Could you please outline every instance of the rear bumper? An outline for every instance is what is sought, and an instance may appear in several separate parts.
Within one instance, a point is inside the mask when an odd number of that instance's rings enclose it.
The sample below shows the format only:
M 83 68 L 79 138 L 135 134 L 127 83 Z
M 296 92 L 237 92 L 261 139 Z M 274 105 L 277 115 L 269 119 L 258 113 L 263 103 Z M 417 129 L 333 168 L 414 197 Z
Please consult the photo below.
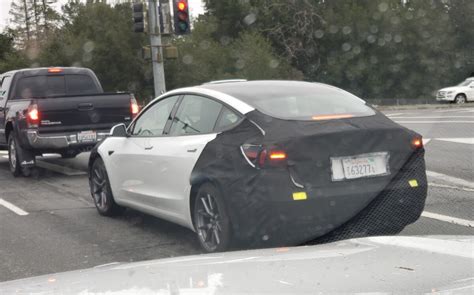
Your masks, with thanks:
M 306 190 L 298 188 L 288 179 L 288 173 L 284 179 L 283 172 L 277 182 L 271 178 L 268 183 L 257 185 L 260 187 L 267 186 L 271 183 L 274 187 L 267 191 L 255 192 L 247 192 L 249 197 L 240 194 L 240 203 L 231 203 L 234 232 L 237 238 L 251 245 L 294 245 L 312 241 L 321 242 L 365 236 L 391 234 L 399 232 L 406 226 L 416 221 L 420 216 L 423 210 L 427 193 L 427 184 L 424 159 L 424 151 L 420 150 L 412 155 L 401 170 L 395 175 L 384 189 L 372 193 L 368 187 L 366 192 L 360 191 L 356 193 L 349 191 L 344 192 L 339 195 L 328 196 L 316 188 L 306 189 L 307 199 L 298 201 L 292 200 L 292 193 Z M 415 179 L 416 186 L 411 181 Z
M 27 144 L 30 149 L 51 150 L 62 150 L 72 148 L 79 148 L 89 146 L 93 146 L 104 139 L 109 136 L 110 132 L 105 130 L 97 132 L 97 140 L 88 142 L 78 142 L 77 137 L 77 133 L 68 133 L 49 135 L 41 135 L 35 130 L 27 130 L 25 133 L 27 141 Z

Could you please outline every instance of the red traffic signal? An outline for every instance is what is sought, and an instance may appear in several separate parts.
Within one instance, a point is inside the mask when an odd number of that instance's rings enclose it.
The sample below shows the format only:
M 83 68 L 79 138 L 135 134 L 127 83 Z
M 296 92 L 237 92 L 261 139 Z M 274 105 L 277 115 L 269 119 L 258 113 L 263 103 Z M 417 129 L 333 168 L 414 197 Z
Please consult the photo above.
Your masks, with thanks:
M 174 30 L 176 35 L 180 35 L 189 34 L 190 32 L 190 25 L 189 10 L 188 1 L 186 0 L 173 0 L 174 20 Z

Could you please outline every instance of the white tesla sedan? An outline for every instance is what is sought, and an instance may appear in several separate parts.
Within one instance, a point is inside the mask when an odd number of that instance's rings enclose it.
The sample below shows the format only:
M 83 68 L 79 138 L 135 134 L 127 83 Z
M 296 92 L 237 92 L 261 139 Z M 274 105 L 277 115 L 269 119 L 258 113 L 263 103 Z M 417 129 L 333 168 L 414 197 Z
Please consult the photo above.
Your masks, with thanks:
M 115 126 L 108 138 L 95 147 L 89 160 L 89 179 L 92 196 L 100 215 L 114 215 L 129 207 L 174 222 L 195 231 L 204 250 L 210 252 L 226 250 L 234 241 L 245 242 L 249 245 L 295 245 L 319 238 L 323 241 L 360 236 L 398 233 L 407 225 L 417 220 L 423 210 L 427 189 L 423 147 L 420 135 L 395 123 L 357 97 L 345 91 L 325 84 L 290 81 L 225 81 L 171 91 L 157 98 L 145 107 L 127 129 L 124 124 Z

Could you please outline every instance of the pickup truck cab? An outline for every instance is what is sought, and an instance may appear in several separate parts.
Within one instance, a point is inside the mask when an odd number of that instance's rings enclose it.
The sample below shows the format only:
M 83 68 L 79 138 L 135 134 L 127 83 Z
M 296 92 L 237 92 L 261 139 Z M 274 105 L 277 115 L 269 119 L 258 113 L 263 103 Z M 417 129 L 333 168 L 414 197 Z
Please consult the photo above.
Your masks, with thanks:
M 0 74 L 0 149 L 8 149 L 10 169 L 14 176 L 18 176 L 22 173 L 28 175 L 31 167 L 35 165 L 35 157 L 47 153 L 58 153 L 67 158 L 73 157 L 82 152 L 92 149 L 95 144 L 108 136 L 111 127 L 119 123 L 129 124 L 138 112 L 138 105 L 132 93 L 104 93 L 101 85 L 96 76 L 90 69 L 70 67 L 51 67 L 49 68 L 34 68 L 17 70 Z
M 474 76 L 473 78 L 469 78 L 464 81 L 457 86 L 440 89 L 437 93 L 436 99 L 439 101 L 453 102 L 459 104 L 463 104 L 469 101 L 474 101 Z

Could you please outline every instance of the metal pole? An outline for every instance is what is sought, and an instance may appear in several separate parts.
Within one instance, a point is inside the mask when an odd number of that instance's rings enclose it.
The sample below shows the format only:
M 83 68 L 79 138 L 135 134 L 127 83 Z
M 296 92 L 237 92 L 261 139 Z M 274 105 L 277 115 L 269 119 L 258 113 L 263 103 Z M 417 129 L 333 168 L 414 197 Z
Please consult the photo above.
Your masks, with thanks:
M 159 7 L 157 3 L 160 0 L 149 0 L 149 12 L 148 10 L 149 18 L 149 29 L 150 39 L 152 58 L 153 74 L 154 78 L 154 84 L 155 96 L 159 96 L 166 91 L 165 78 L 163 60 L 162 42 L 161 37 L 161 32 L 158 17 L 159 13 L 158 12 Z

